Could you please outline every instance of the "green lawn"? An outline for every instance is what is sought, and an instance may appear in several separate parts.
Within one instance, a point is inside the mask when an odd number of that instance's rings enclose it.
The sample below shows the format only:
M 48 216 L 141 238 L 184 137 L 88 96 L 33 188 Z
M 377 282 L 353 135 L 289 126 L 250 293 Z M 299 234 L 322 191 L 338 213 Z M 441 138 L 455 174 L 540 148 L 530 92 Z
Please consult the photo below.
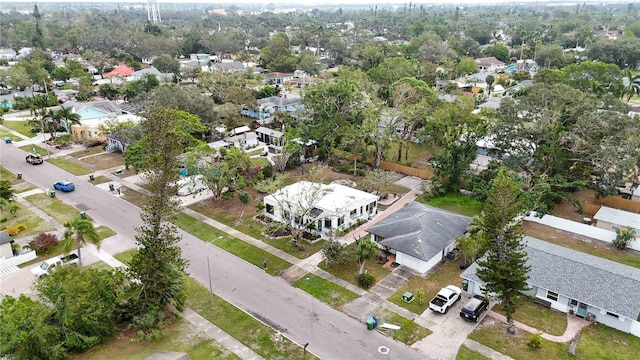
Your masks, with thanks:
M 414 276 L 403 286 L 396 291 L 388 300 L 418 315 L 425 311 L 428 307 L 429 301 L 444 287 L 448 285 L 453 285 L 461 287 L 462 279 L 459 277 L 462 272 L 457 261 L 447 261 L 441 265 L 427 278 L 419 276 Z M 405 302 L 401 297 L 406 292 L 410 292 L 414 294 L 414 300 L 410 303 Z M 417 296 L 417 289 L 424 291 L 425 295 L 421 304 Z
M 1 166 L 0 167 L 0 179 L 3 180 L 8 180 L 11 184 L 12 185 L 17 185 L 15 184 L 23 183 L 25 181 L 22 179 L 17 179 L 17 178 L 16 174 L 8 170 Z
M 425 144 L 419 144 L 412 142 L 408 142 L 409 148 L 408 155 L 403 144 L 402 154 L 400 163 L 404 165 L 410 166 L 417 160 L 423 156 L 429 150 Z M 398 150 L 399 143 L 395 141 L 391 143 L 389 150 L 385 153 L 384 159 L 391 162 L 397 162 Z
M 28 145 L 22 146 L 19 148 L 27 152 L 34 152 L 34 149 L 36 153 L 42 155 L 42 156 L 49 155 L 49 153 L 46 149 L 36 145 L 30 144 L 32 145 Z
M 144 194 L 130 188 L 124 186 L 120 186 L 121 192 L 124 199 L 125 200 L 139 207 L 141 207 L 144 205 L 146 197 Z
M 491 359 L 487 357 L 476 351 L 472 350 L 467 347 L 463 345 L 460 347 L 456 357 L 456 360 L 489 360 Z
M 6 138 L 10 138 L 12 142 L 17 142 L 22 140 L 22 138 L 4 130 L 0 129 L 0 141 L 5 141 Z
M 84 175 L 89 174 L 93 171 L 81 165 L 63 158 L 52 158 L 47 160 L 50 163 L 62 169 L 75 175 Z
M 255 158 L 251 159 L 251 163 L 254 165 L 255 165 L 263 167 L 270 165 L 269 161 L 265 158 L 263 157 L 259 157 L 261 158 Z
M 407 319 L 395 313 L 385 309 L 382 309 L 377 311 L 375 315 L 378 320 L 378 325 L 377 330 L 382 333 L 390 337 L 407 345 L 411 345 L 429 335 L 433 332 L 419 325 L 412 320 Z M 383 328 L 379 325 L 386 323 L 400 326 L 401 330 L 392 330 Z
M 356 286 L 359 286 L 357 281 L 359 269 L 359 265 L 354 255 L 353 261 L 350 261 L 344 264 L 340 264 L 328 266 L 323 262 L 320 266 L 320 268 L 343 280 L 344 280 Z M 382 264 L 377 263 L 375 259 L 371 259 L 365 262 L 365 270 L 376 278 L 376 283 L 385 278 L 390 272 L 390 271 L 382 266 Z M 350 251 L 350 249 L 348 248 L 355 249 L 355 243 L 348 245 L 346 251 Z
M 131 249 L 124 252 L 114 255 L 115 258 L 124 264 L 127 264 L 138 250 L 139 249 Z
M 308 353 L 303 355 L 302 348 L 284 337 L 277 335 L 276 331 L 231 304 L 216 296 L 213 304 L 211 304 L 209 290 L 190 279 L 190 294 L 186 305 L 247 346 L 266 359 L 305 359 L 316 358 Z
M 483 208 L 483 203 L 476 200 L 471 197 L 453 193 L 448 193 L 446 195 L 426 201 L 419 199 L 418 200 L 429 205 L 447 210 L 467 216 L 472 217 L 476 215 L 479 215 Z
M 186 214 L 180 213 L 176 217 L 172 223 L 189 233 L 207 242 L 211 243 L 240 258 L 258 267 L 263 268 L 264 261 L 266 258 L 268 265 L 267 273 L 277 276 L 283 271 L 291 266 L 291 264 L 261 249 L 229 235 Z
M 27 184 L 22 186 L 21 186 L 14 189 L 14 193 L 16 193 L 16 194 L 25 192 L 36 189 L 38 187 L 32 184 Z M 22 181 L 24 180 L 20 180 L 18 181 Z
M 98 226 L 100 227 L 96 227 L 96 231 L 98 234 L 100 238 L 100 240 L 103 240 L 112 236 L 116 235 L 116 232 L 106 226 Z
M 80 161 L 91 165 L 98 169 L 104 170 L 109 169 L 116 167 L 123 166 L 124 168 L 124 157 L 122 153 L 110 153 L 104 152 L 95 156 L 84 158 Z M 102 149 L 100 146 L 98 149 Z
M 346 303 L 354 300 L 360 296 L 334 283 L 312 274 L 309 273 L 293 283 L 293 286 L 299 288 L 332 307 L 337 308 Z
M 20 224 L 25 224 L 26 229 L 19 233 L 17 237 L 21 237 L 35 235 L 41 233 L 55 230 L 55 227 L 32 212 L 25 206 L 21 205 L 20 203 L 14 202 L 14 204 L 18 206 L 18 209 L 14 216 L 9 213 L 8 208 L 0 212 L 0 220 L 5 219 L 7 220 L 0 223 L 0 229 L 11 227 Z
M 589 326 L 581 331 L 583 335 L 578 345 L 576 353 L 578 359 L 593 360 L 627 360 L 638 359 L 638 354 L 640 354 L 640 338 L 597 323 Z
M 34 127 L 28 124 L 30 123 L 26 121 L 11 121 L 5 120 L 2 125 L 23 135 L 27 137 L 32 138 L 39 134 L 31 132 L 31 129 Z
M 518 321 L 546 333 L 559 336 L 563 334 L 567 326 L 567 314 L 536 304 L 531 301 L 524 301 L 513 315 L 514 320 Z M 505 314 L 501 306 L 498 305 L 493 308 L 493 310 L 504 315 Z
M 102 175 L 95 177 L 93 181 L 90 181 L 91 184 L 95 185 L 105 183 L 112 181 L 109 177 Z
M 110 265 L 103 261 L 100 260 L 87 266 L 85 267 L 99 270 L 111 270 L 113 269 Z
M 104 152 L 104 148 L 100 146 L 96 146 L 96 147 L 85 149 L 71 153 L 68 155 L 75 158 L 79 158 L 91 155 L 99 154 Z
M 62 224 L 63 224 L 80 216 L 80 212 L 73 207 L 56 198 L 49 197 L 49 195 L 43 193 L 41 194 L 36 194 L 25 197 L 26 200 L 55 219 Z
M 199 330 L 186 320 L 180 319 L 165 328 L 163 333 L 157 341 L 139 341 L 134 331 L 124 331 L 104 344 L 94 347 L 83 353 L 72 356 L 72 360 L 101 360 L 105 359 L 116 360 L 142 360 L 156 351 L 164 351 L 187 352 L 191 359 L 209 359 L 232 360 L 240 360 L 240 358 L 214 340 L 205 339 L 199 334 Z

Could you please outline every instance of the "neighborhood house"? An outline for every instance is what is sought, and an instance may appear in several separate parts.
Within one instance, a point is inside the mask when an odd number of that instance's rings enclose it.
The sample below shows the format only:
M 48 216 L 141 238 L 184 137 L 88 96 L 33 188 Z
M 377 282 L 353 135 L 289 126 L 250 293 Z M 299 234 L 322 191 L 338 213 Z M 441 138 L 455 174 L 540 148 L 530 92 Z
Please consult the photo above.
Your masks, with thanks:
M 379 247 L 390 253 L 395 255 L 395 262 L 408 267 L 420 273 L 424 273 L 443 260 L 447 253 L 455 248 L 455 239 L 465 234 L 471 218 L 417 202 L 412 202 L 401 209 L 366 229 L 374 241 L 378 243 Z
M 526 294 L 535 297 L 535 301 L 560 311 L 591 319 L 608 326 L 640 337 L 640 323 L 638 319 L 640 312 L 640 298 L 636 295 L 640 285 L 640 269 L 635 268 L 605 259 L 529 237 L 525 237 L 527 258 L 527 264 L 531 267 L 528 284 L 531 289 Z M 467 291 L 473 294 L 483 294 L 482 281 L 475 275 L 479 265 L 475 262 L 460 275 L 468 284 Z
M 334 230 L 345 229 L 360 221 L 366 221 L 377 212 L 377 206 L 378 196 L 346 186 L 333 183 L 328 185 L 304 181 L 287 186 L 264 198 L 264 215 L 272 220 L 289 224 L 293 226 L 307 226 L 315 233 L 324 238 L 330 236 Z

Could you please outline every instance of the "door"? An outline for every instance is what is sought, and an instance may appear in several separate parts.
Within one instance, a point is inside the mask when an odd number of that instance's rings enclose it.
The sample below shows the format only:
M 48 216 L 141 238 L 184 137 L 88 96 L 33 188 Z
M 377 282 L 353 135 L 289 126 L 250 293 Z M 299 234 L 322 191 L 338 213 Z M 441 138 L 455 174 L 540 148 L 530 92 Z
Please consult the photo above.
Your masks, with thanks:
M 587 313 L 587 304 L 582 303 L 578 303 L 577 315 L 582 317 L 586 317 Z

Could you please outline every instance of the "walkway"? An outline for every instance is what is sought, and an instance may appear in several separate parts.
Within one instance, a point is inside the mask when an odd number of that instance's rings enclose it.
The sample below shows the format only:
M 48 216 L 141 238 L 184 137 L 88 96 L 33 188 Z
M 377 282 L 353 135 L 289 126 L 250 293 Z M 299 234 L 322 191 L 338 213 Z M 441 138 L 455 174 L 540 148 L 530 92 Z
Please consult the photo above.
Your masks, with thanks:
M 591 323 L 576 316 L 567 315 L 567 327 L 563 335 L 559 336 L 552 335 L 545 333 L 525 324 L 515 321 L 516 327 L 532 334 L 541 333 L 541 337 L 552 342 L 566 343 L 575 337 L 580 330 Z M 504 323 L 508 323 L 504 315 L 497 313 L 492 310 L 488 310 L 487 315 L 495 319 Z

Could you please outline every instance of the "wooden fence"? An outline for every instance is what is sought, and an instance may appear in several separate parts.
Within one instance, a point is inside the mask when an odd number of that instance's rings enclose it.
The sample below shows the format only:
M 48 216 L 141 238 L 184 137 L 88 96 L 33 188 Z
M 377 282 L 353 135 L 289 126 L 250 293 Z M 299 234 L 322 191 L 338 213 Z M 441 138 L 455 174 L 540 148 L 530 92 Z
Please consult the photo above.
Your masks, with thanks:
M 618 196 L 609 196 L 600 199 L 600 203 L 603 205 L 614 208 L 631 212 L 640 214 L 640 202 L 636 201 L 628 200 Z
M 381 168 L 384 170 L 392 171 L 409 176 L 413 176 L 428 180 L 433 177 L 433 172 L 427 169 L 420 169 L 389 162 L 383 161 L 381 163 Z
M 602 205 L 590 204 L 584 204 L 583 207 L 584 215 L 587 215 L 592 217 L 597 213 L 601 206 Z

